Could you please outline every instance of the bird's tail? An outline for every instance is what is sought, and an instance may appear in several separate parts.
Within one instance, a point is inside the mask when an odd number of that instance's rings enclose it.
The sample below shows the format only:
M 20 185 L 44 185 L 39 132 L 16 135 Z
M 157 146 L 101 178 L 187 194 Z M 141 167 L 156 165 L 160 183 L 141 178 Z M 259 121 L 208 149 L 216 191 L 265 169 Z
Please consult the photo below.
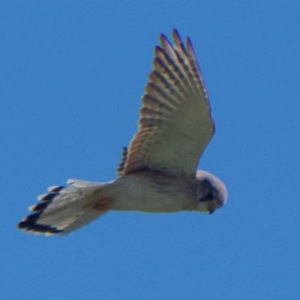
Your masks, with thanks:
M 39 203 L 29 208 L 33 213 L 22 220 L 18 225 L 19 228 L 27 232 L 32 233 L 50 235 L 57 234 L 61 235 L 69 233 L 89 223 L 107 211 L 110 206 L 110 199 L 101 196 L 101 190 L 105 187 L 106 183 L 98 183 L 72 179 L 67 181 L 67 186 L 52 186 L 48 188 L 48 193 L 38 196 Z

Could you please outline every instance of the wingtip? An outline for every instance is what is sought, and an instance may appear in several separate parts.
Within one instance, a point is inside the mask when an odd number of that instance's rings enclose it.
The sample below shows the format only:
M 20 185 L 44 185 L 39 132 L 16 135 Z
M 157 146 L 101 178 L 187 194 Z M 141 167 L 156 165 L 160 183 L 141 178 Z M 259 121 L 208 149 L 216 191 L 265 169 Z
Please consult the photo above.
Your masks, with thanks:
M 181 40 L 181 39 L 178 29 L 174 28 L 173 27 L 172 33 L 172 37 L 173 35 L 174 40 Z
M 168 40 L 168 39 L 165 34 L 161 33 L 159 37 L 160 42 L 163 43 L 164 43 L 164 41 Z
M 195 58 L 196 56 L 192 42 L 190 38 L 191 37 L 187 37 L 186 41 L 186 45 L 187 51 L 191 57 L 193 57 L 196 62 L 196 58 Z
M 166 36 L 165 34 L 161 33 L 160 36 L 160 42 L 161 46 L 156 46 L 155 49 L 155 53 L 158 57 L 161 53 L 166 51 L 169 55 L 174 55 L 174 50 L 176 49 L 180 51 L 186 55 L 187 53 L 187 48 L 190 48 L 190 54 L 191 52 L 194 56 L 194 52 L 191 41 L 189 37 L 187 37 L 186 42 L 186 46 L 184 43 L 180 35 L 178 30 L 174 27 L 172 31 L 172 36 L 174 44 L 172 44 Z

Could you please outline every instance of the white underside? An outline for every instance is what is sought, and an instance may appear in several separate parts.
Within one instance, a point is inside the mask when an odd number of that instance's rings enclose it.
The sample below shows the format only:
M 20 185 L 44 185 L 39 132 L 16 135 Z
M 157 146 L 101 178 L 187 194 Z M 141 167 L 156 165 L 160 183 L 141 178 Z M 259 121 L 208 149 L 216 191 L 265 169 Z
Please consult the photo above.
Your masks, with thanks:
M 190 195 L 190 189 L 182 182 L 172 179 L 164 179 L 162 183 L 159 179 L 151 177 L 145 176 L 128 175 L 128 176 L 121 177 L 114 181 L 107 184 L 102 193 L 112 199 L 110 210 L 124 210 L 151 212 L 171 212 L 194 209 L 192 197 Z

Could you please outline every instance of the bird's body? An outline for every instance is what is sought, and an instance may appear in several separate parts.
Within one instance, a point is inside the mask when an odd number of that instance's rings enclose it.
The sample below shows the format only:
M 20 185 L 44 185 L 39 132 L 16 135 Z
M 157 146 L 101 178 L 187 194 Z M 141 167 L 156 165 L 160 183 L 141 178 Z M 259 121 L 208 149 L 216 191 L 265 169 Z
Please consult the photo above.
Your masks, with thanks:
M 174 47 L 169 42 L 165 36 L 161 35 L 161 47 L 156 47 L 153 69 L 149 76 L 149 81 L 145 89 L 140 112 L 139 129 L 133 138 L 128 148 L 123 148 L 123 156 L 118 168 L 118 178 L 108 183 L 98 183 L 74 179 L 69 181 L 67 186 L 54 186 L 49 188 L 47 194 L 39 196 L 40 202 L 30 209 L 34 212 L 19 223 L 19 228 L 31 233 L 58 234 L 66 234 L 92 221 L 109 210 L 153 212 L 158 213 L 185 211 L 199 211 L 211 213 L 216 209 L 222 207 L 227 197 L 226 187 L 218 178 L 207 172 L 197 170 L 198 161 L 214 133 L 215 128 L 211 113 L 208 97 L 191 42 L 188 38 L 185 46 L 176 30 L 173 33 Z
M 196 192 L 190 180 L 184 176 L 178 176 L 170 172 L 148 171 L 141 171 L 136 174 L 121 177 L 107 185 L 107 195 L 113 199 L 111 206 L 111 210 L 124 210 L 150 212 L 172 212 L 195 209 L 197 203 L 194 201 Z

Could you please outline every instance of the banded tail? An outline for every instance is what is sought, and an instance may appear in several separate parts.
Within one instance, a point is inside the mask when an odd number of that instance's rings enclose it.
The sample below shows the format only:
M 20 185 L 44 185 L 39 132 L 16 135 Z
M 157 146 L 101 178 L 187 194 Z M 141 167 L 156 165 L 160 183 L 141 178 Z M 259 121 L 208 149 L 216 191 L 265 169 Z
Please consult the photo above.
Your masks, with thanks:
M 51 235 L 56 234 L 63 235 L 71 232 L 89 223 L 103 214 L 110 208 L 110 199 L 101 199 L 100 195 L 101 191 L 105 185 L 105 183 L 97 183 L 72 179 L 67 181 L 67 186 L 52 186 L 48 188 L 48 193 L 38 196 L 39 203 L 29 208 L 33 213 L 23 219 L 18 225 L 19 228 L 29 233 Z

